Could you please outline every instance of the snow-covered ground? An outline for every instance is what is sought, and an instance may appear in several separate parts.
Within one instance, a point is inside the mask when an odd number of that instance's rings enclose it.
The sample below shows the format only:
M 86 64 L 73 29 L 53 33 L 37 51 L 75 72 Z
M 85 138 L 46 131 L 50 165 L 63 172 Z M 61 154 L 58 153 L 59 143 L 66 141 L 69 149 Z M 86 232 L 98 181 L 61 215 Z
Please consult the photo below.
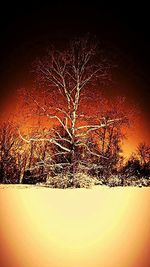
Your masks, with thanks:
M 149 250 L 150 246 L 150 188 L 127 187 L 121 188 L 122 187 L 113 188 L 98 186 L 91 189 L 53 189 L 35 186 L 17 185 L 0 185 L 0 266 L 3 267 L 135 267 L 146 267 L 150 266 Z

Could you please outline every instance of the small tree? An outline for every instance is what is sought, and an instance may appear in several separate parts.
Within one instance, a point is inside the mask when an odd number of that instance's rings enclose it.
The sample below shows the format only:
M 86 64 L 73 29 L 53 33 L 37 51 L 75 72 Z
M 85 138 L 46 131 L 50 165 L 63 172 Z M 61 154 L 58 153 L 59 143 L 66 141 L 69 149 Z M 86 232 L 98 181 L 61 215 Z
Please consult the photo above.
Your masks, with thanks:
M 3 183 L 17 182 L 18 180 L 18 172 L 16 158 L 13 152 L 14 149 L 16 145 L 17 135 L 16 130 L 12 122 L 13 121 L 7 120 L 9 121 L 3 122 L 1 123 L 0 128 L 0 182 Z
M 150 146 L 144 143 L 140 143 L 137 148 L 137 154 L 139 158 L 141 165 L 143 165 L 149 163 L 150 163 Z
M 139 161 L 136 155 L 136 154 L 133 153 L 123 167 L 121 173 L 128 178 L 135 176 L 133 177 L 138 178 L 141 176 L 141 166 Z
M 137 148 L 137 156 L 139 159 L 141 167 L 141 175 L 147 177 L 149 177 L 150 175 L 150 146 L 144 143 L 140 143 Z
M 96 130 L 95 132 L 96 136 L 95 140 L 97 144 L 99 151 L 103 156 L 101 159 L 97 159 L 97 161 L 101 166 L 99 175 L 108 176 L 110 176 L 113 172 L 117 172 L 118 165 L 122 157 L 121 156 L 121 143 L 122 141 L 125 137 L 125 128 L 127 128 L 128 127 L 131 120 L 131 115 L 132 117 L 134 113 L 134 109 L 129 112 L 125 105 L 125 98 L 123 97 L 117 97 L 114 101 L 110 100 L 105 101 L 104 105 L 101 111 L 99 116 L 101 120 L 105 125 L 104 127 Z M 112 121 L 112 123 L 108 125 L 108 121 Z

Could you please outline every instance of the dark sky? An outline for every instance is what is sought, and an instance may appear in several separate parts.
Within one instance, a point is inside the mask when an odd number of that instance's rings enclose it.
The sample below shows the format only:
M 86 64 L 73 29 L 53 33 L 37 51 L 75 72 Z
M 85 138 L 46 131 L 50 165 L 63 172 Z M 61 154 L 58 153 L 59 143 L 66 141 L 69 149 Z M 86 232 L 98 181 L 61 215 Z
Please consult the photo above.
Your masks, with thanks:
M 16 88 L 22 87 L 28 83 L 29 79 L 29 71 L 32 61 L 43 52 L 48 43 L 52 42 L 63 43 L 64 40 L 89 32 L 94 35 L 96 35 L 98 40 L 102 43 L 111 56 L 113 55 L 114 61 L 119 67 L 115 72 L 114 77 L 115 82 L 112 86 L 111 94 L 118 94 L 125 95 L 136 101 L 148 122 L 149 115 L 150 85 L 150 75 L 149 71 L 150 57 L 150 52 L 149 27 L 150 23 L 149 8 L 143 5 L 127 6 L 118 7 L 104 6 L 94 2 L 81 4 L 73 1 L 69 3 L 61 2 L 62 4 L 49 1 L 49 4 L 44 3 L 40 4 L 23 4 L 21 0 L 19 5 L 14 3 L 6 5 L 0 9 L 0 87 L 1 105 L 8 95 L 13 95 Z

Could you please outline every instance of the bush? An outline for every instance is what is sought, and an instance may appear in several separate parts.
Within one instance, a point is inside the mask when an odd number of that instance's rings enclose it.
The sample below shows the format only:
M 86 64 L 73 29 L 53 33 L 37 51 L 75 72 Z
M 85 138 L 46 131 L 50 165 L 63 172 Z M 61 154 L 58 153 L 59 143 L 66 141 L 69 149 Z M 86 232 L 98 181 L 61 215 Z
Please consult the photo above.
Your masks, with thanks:
M 48 176 L 46 183 L 46 185 L 47 185 L 53 188 L 64 188 L 62 189 L 69 188 L 89 188 L 93 186 L 94 185 L 99 184 L 99 181 L 95 178 L 93 178 L 87 175 L 88 174 L 81 173 L 77 173 L 73 178 L 72 175 L 69 173 L 64 175 L 62 174 L 58 175 L 53 177 L 52 176 Z
M 83 173 L 77 173 L 74 178 L 73 183 L 74 181 L 74 187 L 79 188 L 89 188 L 95 185 L 98 185 L 99 183 L 98 179 L 95 178 Z
M 122 179 L 116 175 L 111 175 L 107 180 L 107 185 L 111 187 L 116 186 L 121 186 L 122 184 Z

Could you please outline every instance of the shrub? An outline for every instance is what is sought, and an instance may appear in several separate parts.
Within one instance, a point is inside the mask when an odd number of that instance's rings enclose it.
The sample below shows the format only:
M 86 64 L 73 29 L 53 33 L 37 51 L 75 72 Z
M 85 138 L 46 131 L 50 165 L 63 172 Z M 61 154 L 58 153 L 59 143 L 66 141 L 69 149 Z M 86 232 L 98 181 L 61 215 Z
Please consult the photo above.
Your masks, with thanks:
M 112 187 L 113 186 L 121 186 L 122 184 L 122 179 L 116 175 L 111 175 L 107 180 L 107 182 L 108 186 Z
M 93 186 L 94 185 L 99 184 L 99 181 L 95 178 L 93 178 L 86 174 L 82 173 L 77 173 L 73 178 L 70 173 L 68 173 L 64 175 L 62 174 L 52 177 L 53 176 L 48 176 L 46 183 L 46 185 L 48 185 L 53 188 L 64 188 L 62 189 L 69 188 L 89 188 Z

